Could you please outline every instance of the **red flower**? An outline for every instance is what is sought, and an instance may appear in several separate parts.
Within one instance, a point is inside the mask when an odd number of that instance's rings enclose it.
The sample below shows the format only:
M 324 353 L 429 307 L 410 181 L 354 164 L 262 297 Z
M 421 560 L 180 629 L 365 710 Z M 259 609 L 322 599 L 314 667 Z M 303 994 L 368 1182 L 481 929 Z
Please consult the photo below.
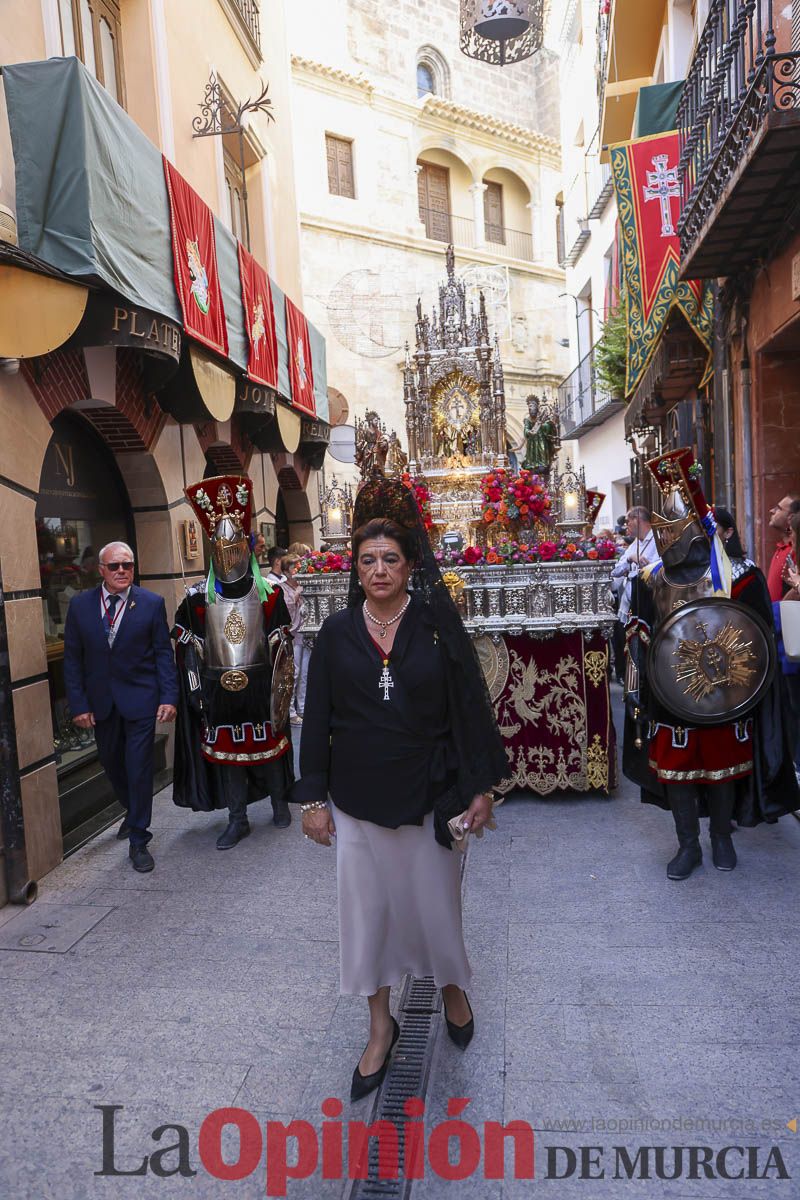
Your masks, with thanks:
M 469 546 L 464 549 L 463 555 L 465 562 L 469 565 L 476 565 L 483 558 L 483 550 L 479 547 Z
M 541 542 L 538 548 L 539 555 L 545 562 L 553 559 L 556 554 L 557 550 L 556 544 L 550 541 Z

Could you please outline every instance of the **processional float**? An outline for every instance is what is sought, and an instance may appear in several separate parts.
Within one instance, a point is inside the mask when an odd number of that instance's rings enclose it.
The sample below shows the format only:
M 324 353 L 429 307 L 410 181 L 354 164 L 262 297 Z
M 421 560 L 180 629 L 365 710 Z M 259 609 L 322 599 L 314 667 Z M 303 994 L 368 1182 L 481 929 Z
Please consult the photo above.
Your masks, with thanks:
M 521 445 L 511 446 L 507 425 L 504 375 L 497 342 L 491 338 L 484 297 L 479 295 L 477 308 L 468 304 L 465 283 L 456 276 L 453 249 L 447 248 L 447 279 L 440 285 L 437 308 L 428 316 L 417 301 L 415 352 L 407 349 L 404 373 L 407 455 L 374 410 L 356 424 L 356 461 L 365 479 L 377 470 L 400 476 L 414 489 L 447 583 L 472 637 L 486 677 L 509 758 L 509 773 L 502 790 L 523 789 L 542 795 L 563 792 L 610 791 L 616 784 L 615 738 L 609 695 L 609 638 L 615 618 L 610 582 L 614 546 L 587 538 L 586 527 L 599 507 L 596 494 L 586 493 L 582 476 L 568 465 L 558 472 L 559 422 L 555 404 L 531 395 Z M 316 554 L 302 580 L 308 611 L 304 634 L 310 641 L 326 617 L 346 604 L 348 580 L 344 543 L 331 544 L 334 554 Z

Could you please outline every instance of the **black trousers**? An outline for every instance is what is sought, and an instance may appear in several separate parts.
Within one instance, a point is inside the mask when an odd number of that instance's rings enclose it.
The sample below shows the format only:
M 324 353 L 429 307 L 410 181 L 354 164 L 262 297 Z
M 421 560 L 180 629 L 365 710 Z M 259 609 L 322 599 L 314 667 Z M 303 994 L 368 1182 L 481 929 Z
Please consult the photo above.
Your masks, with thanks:
M 227 764 L 217 764 L 223 799 L 228 808 L 230 819 L 243 822 L 247 819 L 247 803 L 263 798 L 268 795 L 276 802 L 287 798 L 287 782 L 286 769 L 281 759 L 271 762 L 246 766 Z
M 709 829 L 712 834 L 731 834 L 731 822 L 735 805 L 735 785 L 731 780 L 715 784 L 674 783 L 667 786 L 667 794 L 673 813 L 679 834 L 681 830 L 681 818 L 684 817 L 699 824 L 698 805 L 702 795 L 709 818 Z
M 95 723 L 95 737 L 100 761 L 113 787 L 117 799 L 126 811 L 132 845 L 145 846 L 152 836 L 149 830 L 152 816 L 154 757 L 155 716 L 134 720 L 126 720 L 114 706 L 108 718 Z

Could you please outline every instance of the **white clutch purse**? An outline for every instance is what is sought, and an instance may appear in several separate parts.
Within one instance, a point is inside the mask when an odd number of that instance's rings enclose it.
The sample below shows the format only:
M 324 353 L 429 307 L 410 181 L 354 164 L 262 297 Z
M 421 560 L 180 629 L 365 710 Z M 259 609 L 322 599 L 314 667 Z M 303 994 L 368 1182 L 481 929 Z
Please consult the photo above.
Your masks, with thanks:
M 470 828 L 464 829 L 464 823 L 468 810 L 464 811 L 448 821 L 448 829 L 453 839 L 455 847 L 462 853 L 466 852 L 469 836 L 473 832 Z M 477 839 L 483 838 L 484 830 L 496 830 L 497 826 L 493 814 L 495 808 L 502 804 L 504 797 L 493 800 L 492 814 L 486 824 L 473 833 Z

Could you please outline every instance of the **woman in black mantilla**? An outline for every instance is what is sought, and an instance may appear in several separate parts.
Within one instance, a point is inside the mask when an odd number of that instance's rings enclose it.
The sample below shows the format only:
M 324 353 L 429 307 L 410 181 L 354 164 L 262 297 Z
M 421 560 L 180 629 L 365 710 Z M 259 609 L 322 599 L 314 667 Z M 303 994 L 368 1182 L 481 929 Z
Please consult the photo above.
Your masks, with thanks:
M 436 564 L 411 491 L 399 483 L 375 476 L 360 490 L 354 512 L 353 565 L 348 608 L 327 618 L 320 631 L 311 657 L 300 754 L 300 775 L 292 797 L 301 802 L 304 834 L 327 847 L 336 836 L 339 904 L 341 992 L 369 997 L 370 1039 L 353 1075 L 351 1099 L 358 1099 L 381 1084 L 399 1029 L 389 1010 L 390 988 L 407 975 L 432 978 L 442 990 L 449 1036 L 463 1049 L 471 1039 L 475 1025 L 465 990 L 470 978 L 461 922 L 459 855 L 452 850 L 447 821 L 467 809 L 465 823 L 475 832 L 491 818 L 492 790 L 507 773 L 507 759 L 477 658 Z

